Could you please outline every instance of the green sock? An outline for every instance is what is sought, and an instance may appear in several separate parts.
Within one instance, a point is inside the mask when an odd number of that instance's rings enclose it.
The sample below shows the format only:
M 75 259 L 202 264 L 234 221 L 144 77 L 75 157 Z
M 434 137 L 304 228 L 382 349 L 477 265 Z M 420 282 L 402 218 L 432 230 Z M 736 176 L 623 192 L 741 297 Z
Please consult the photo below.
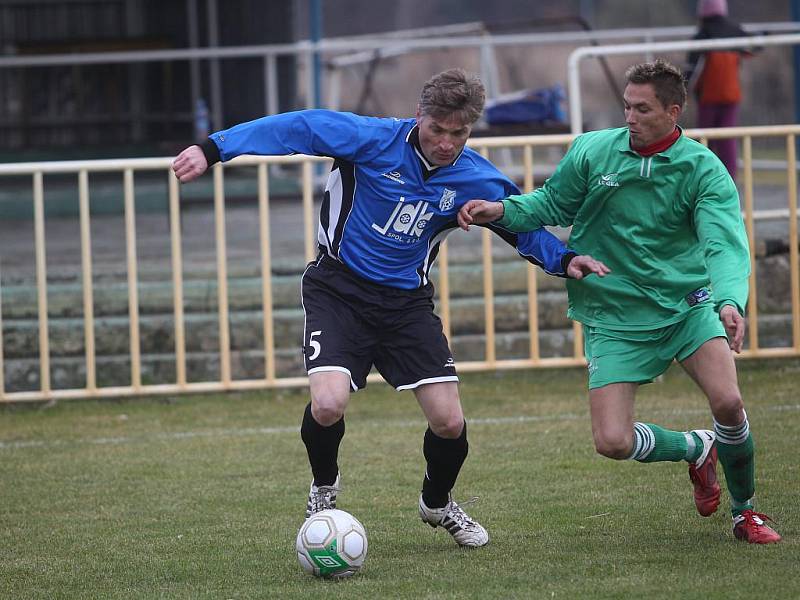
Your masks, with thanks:
M 746 439 L 743 443 L 735 444 L 722 443 L 717 437 L 717 447 L 719 461 L 722 465 L 725 475 L 727 487 L 731 498 L 732 516 L 736 516 L 745 510 L 753 508 L 753 498 L 755 490 L 754 472 L 755 468 L 755 449 L 752 435 L 748 434 Z
M 688 446 L 686 435 L 682 432 L 665 429 L 656 425 L 637 422 L 634 426 L 634 450 L 630 458 L 644 463 L 667 461 L 676 462 L 686 459 Z

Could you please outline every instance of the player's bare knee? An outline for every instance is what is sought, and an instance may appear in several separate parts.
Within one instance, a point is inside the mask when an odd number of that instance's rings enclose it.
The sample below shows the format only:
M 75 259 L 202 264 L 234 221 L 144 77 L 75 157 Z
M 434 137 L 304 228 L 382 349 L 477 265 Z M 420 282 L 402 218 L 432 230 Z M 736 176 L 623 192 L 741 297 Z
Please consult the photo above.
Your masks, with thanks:
M 594 440 L 596 452 L 601 455 L 616 460 L 625 460 L 631 455 L 632 449 L 632 439 L 621 436 L 616 437 L 612 436 L 595 436 Z
M 318 393 L 313 397 L 312 408 L 312 415 L 319 424 L 326 427 L 335 423 L 341 419 L 344 415 L 344 410 L 346 403 L 346 399 L 343 400 L 333 393 Z
M 317 422 L 324 427 L 330 426 L 339 421 L 344 416 L 344 411 L 338 406 L 324 406 L 317 406 L 315 410 L 312 408 L 312 415 Z
M 429 422 L 429 425 L 434 434 L 435 434 L 439 437 L 447 439 L 454 439 L 460 436 L 464 427 L 464 422 L 463 418 L 460 417 L 456 418 L 452 418 L 435 422 Z
M 712 401 L 713 414 L 716 421 L 723 425 L 730 426 L 738 425 L 745 419 L 744 405 L 741 395 L 737 389 L 735 392 L 731 392 L 722 397 L 716 398 Z

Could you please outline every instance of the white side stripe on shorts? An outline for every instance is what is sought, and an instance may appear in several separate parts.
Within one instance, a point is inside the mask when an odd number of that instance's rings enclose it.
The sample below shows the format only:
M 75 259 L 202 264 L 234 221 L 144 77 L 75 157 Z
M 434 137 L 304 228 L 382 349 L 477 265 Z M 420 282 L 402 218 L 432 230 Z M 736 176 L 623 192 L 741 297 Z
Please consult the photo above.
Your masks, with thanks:
M 308 370 L 308 375 L 319 372 L 334 371 L 341 372 L 347 374 L 350 379 L 350 384 L 353 391 L 358 391 L 358 387 L 356 385 L 353 381 L 351 373 L 348 369 L 343 367 L 337 366 L 320 366 Z
M 423 379 L 411 384 L 403 385 L 396 387 L 397 391 L 412 389 L 416 388 L 422 385 L 433 383 L 446 382 L 452 381 L 455 382 L 459 382 L 458 377 L 454 375 L 455 376 L 446 376 L 429 378 Z

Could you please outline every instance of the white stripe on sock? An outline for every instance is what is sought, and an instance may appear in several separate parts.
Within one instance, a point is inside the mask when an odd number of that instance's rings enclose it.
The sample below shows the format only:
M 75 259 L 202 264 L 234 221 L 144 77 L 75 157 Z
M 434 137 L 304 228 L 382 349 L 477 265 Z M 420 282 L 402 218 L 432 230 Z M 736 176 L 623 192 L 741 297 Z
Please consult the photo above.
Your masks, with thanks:
M 634 445 L 631 454 L 626 458 L 633 461 L 641 450 L 643 444 L 643 440 L 641 435 L 634 425 Z
M 714 430 L 718 441 L 730 445 L 739 445 L 745 443 L 749 435 L 749 422 L 745 413 L 743 422 L 735 426 L 726 426 L 721 424 L 714 420 Z
M 655 436 L 651 429 L 644 424 L 637 421 L 634 425 L 634 434 L 636 441 L 634 445 L 634 450 L 630 457 L 632 459 L 640 461 L 644 459 L 653 451 L 655 444 Z

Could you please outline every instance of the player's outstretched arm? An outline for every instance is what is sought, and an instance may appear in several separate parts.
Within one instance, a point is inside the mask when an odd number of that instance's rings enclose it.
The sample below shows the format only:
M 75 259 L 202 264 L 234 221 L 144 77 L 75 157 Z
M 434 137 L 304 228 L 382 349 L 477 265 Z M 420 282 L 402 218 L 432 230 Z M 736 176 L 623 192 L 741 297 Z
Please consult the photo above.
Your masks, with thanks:
M 602 277 L 612 272 L 605 264 L 589 255 L 577 255 L 570 260 L 567 269 L 567 275 L 571 278 L 579 280 L 591 274 L 595 274 Z
M 467 232 L 471 224 L 486 224 L 497 220 L 503 217 L 504 209 L 502 202 L 493 202 L 477 199 L 469 201 L 463 205 L 458 214 L 457 219 L 459 226 Z
M 739 312 L 737 308 L 731 305 L 724 305 L 719 312 L 719 316 L 726 331 L 728 338 L 730 348 L 738 354 L 742 350 L 745 331 L 745 319 Z
M 192 145 L 181 152 L 175 159 L 172 164 L 172 168 L 177 178 L 183 183 L 191 181 L 204 174 L 208 167 L 208 162 L 200 146 L 196 145 Z

